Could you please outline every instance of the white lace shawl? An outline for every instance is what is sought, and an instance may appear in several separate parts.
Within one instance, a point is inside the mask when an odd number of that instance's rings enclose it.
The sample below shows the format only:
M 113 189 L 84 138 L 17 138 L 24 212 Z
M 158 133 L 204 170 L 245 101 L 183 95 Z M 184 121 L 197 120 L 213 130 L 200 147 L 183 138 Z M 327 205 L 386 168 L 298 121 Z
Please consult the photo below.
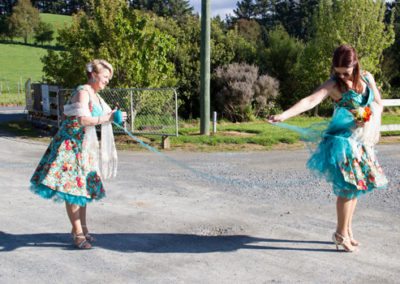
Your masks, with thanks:
M 101 141 L 100 150 L 95 126 L 85 126 L 85 133 L 83 143 L 83 153 L 87 153 L 89 158 L 89 162 L 92 168 L 96 170 L 100 175 L 104 179 L 115 177 L 117 173 L 117 162 L 118 164 L 117 152 L 115 146 L 113 132 L 111 122 L 108 122 L 101 124 Z M 64 114 L 67 116 L 74 116 L 79 117 L 88 116 L 92 116 L 88 105 L 85 106 L 78 102 L 74 103 L 71 103 L 64 106 Z M 103 99 L 99 97 L 100 98 L 100 102 L 103 108 L 103 115 L 111 112 L 111 109 Z

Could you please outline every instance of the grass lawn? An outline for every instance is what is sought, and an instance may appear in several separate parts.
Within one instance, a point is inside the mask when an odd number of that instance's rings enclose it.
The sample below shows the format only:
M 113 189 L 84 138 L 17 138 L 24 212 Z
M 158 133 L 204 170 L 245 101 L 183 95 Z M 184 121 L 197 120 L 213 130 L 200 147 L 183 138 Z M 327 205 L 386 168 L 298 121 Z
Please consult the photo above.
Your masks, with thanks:
M 195 150 L 215 150 L 221 148 L 227 150 L 262 150 L 274 148 L 282 146 L 286 148 L 287 146 L 298 147 L 304 145 L 300 141 L 297 133 L 272 125 L 263 121 L 257 121 L 246 123 L 219 123 L 217 127 L 217 133 L 207 136 L 199 135 L 199 122 L 188 124 L 183 124 L 179 131 L 180 136 L 176 137 L 171 137 L 171 145 L 176 148 L 190 149 Z M 299 116 L 284 122 L 296 126 L 307 127 L 315 123 L 326 122 L 329 120 L 325 118 Z M 400 116 L 396 114 L 384 114 L 382 121 L 383 124 L 400 124 Z M 391 136 L 398 137 L 397 142 L 400 142 L 400 133 L 392 132 L 382 133 L 382 136 Z M 396 140 L 396 138 L 387 139 L 383 137 L 382 142 L 389 140 Z
M 42 76 L 42 63 L 39 58 L 46 54 L 46 49 L 40 47 L 26 46 L 19 44 L 10 44 L 2 43 L 0 46 L 0 66 L 3 66 L 0 70 L 0 83 L 1 95 L 5 94 L 14 94 L 18 93 L 18 84 L 22 84 L 22 89 L 24 89 L 24 84 L 30 77 L 34 83 L 41 80 Z

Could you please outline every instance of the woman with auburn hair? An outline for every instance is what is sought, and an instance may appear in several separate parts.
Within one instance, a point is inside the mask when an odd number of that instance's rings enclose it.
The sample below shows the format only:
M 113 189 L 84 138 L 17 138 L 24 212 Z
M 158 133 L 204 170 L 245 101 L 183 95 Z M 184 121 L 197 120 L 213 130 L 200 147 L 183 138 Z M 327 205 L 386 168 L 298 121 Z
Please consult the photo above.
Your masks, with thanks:
M 70 99 L 64 107 L 65 119 L 61 125 L 59 130 L 52 140 L 47 150 L 42 158 L 31 179 L 31 190 L 42 197 L 56 201 L 65 202 L 68 216 L 72 226 L 72 233 L 74 245 L 80 249 L 90 249 L 95 240 L 89 233 L 86 220 L 86 205 L 93 200 L 99 200 L 105 196 L 102 180 L 115 176 L 117 171 L 117 157 L 111 123 L 113 121 L 114 113 L 104 100 L 99 96 L 98 92 L 104 89 L 108 84 L 113 74 L 113 68 L 107 61 L 96 59 L 86 65 L 87 83 L 76 88 Z M 101 125 L 101 144 L 99 148 L 95 125 Z
M 376 158 L 374 146 L 379 141 L 379 128 L 383 107 L 380 94 L 373 77 L 369 72 L 362 72 L 355 49 L 348 45 L 341 45 L 334 51 L 331 70 L 332 75 L 330 79 L 323 83 L 313 94 L 304 98 L 283 113 L 269 117 L 268 122 L 273 123 L 281 122 L 313 108 L 329 96 L 334 102 L 334 113 L 328 126 L 321 134 L 318 146 L 311 156 L 307 163 L 307 167 L 314 172 L 322 176 L 333 185 L 333 191 L 337 198 L 336 206 L 337 214 L 337 228 L 331 237 L 338 250 L 339 245 L 347 252 L 354 252 L 360 244 L 354 239 L 352 229 L 352 221 L 358 197 L 376 189 L 386 189 L 388 182 Z

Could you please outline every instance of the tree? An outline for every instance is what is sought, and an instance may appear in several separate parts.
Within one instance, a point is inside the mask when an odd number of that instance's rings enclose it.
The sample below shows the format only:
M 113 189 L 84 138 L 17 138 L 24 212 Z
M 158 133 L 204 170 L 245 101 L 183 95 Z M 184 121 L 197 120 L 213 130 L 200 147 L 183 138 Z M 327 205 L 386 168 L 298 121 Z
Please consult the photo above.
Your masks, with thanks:
M 32 0 L 32 5 L 40 10 L 40 12 L 45 13 L 59 14 L 68 15 L 72 15 L 72 14 L 85 9 L 87 1 L 83 0 L 67 0 L 69 1 L 61 0 Z
M 174 86 L 176 82 L 174 78 L 173 65 L 168 60 L 167 56 L 174 47 L 174 40 L 154 26 L 154 21 L 149 17 L 129 8 L 124 1 L 114 0 L 89 0 L 87 12 L 82 11 L 75 15 L 71 26 L 59 31 L 58 44 L 64 47 L 65 51 L 59 52 L 51 51 L 43 58 L 45 79 L 67 87 L 71 87 L 83 81 L 85 77 L 84 65 L 94 58 L 102 58 L 108 60 L 114 67 L 114 76 L 109 86 L 128 87 L 153 87 Z
M 398 0 L 387 4 L 387 15 L 386 19 L 387 23 L 390 23 L 392 13 L 395 13 L 394 21 L 395 35 L 395 43 L 389 48 L 384 52 L 384 59 L 382 65 L 383 76 L 386 82 L 386 87 L 390 89 L 391 97 L 395 98 L 400 98 L 400 1 Z
M 278 99 L 280 106 L 285 109 L 293 104 L 296 98 L 292 95 L 296 92 L 297 83 L 293 78 L 297 68 L 295 68 L 304 49 L 304 43 L 289 35 L 282 25 L 278 25 L 268 33 L 268 45 L 260 55 L 260 73 L 267 73 L 279 80 L 280 84 L 280 93 L 285 95 Z
M 321 0 L 315 19 L 314 30 L 314 36 L 307 45 L 300 59 L 296 74 L 297 79 L 300 85 L 298 96 L 302 97 L 308 94 L 317 86 L 330 77 L 330 70 L 332 55 L 335 48 L 341 44 L 350 44 L 357 50 L 360 60 L 362 68 L 377 76 L 378 80 L 381 73 L 379 66 L 383 58 L 383 51 L 394 43 L 394 35 L 393 20 L 388 24 L 385 24 L 385 1 L 363 0 L 349 0 L 341 1 Z
M 28 37 L 34 33 L 34 30 L 38 25 L 40 21 L 39 10 L 32 6 L 30 0 L 19 0 L 16 6 L 13 7 L 13 12 L 9 20 L 11 26 L 15 36 L 23 36 L 25 45 L 28 41 Z
M 12 41 L 14 36 L 9 23 L 9 18 L 5 15 L 1 15 L 0 18 L 0 37 L 1 39 L 5 39 L 7 38 L 11 40 Z
M 51 42 L 53 39 L 53 35 L 54 33 L 52 25 L 50 23 L 46 23 L 41 21 L 34 31 L 35 33 L 34 37 L 36 42 L 39 43 L 44 44 L 44 42 Z
M 257 14 L 256 10 L 256 6 L 254 2 L 254 0 L 242 0 L 241 2 L 237 2 L 237 8 L 233 11 L 236 18 L 239 19 L 244 19 L 248 20 L 253 19 L 255 18 Z
M 274 21 L 275 25 L 280 24 L 284 27 L 288 34 L 294 37 L 301 39 L 307 39 L 309 35 L 309 30 L 312 24 L 312 18 L 315 10 L 318 6 L 319 0 L 281 0 L 275 2 L 274 7 L 275 12 Z
M 254 43 L 259 43 L 262 39 L 262 28 L 258 22 L 254 20 L 240 19 L 236 22 L 236 23 L 234 27 L 240 35 L 244 37 L 246 39 Z
M 1 0 L 0 11 L 0 15 L 10 15 L 12 12 L 12 8 L 14 5 L 16 1 L 17 0 L 3 0 L 2 2 Z
M 235 24 L 238 20 L 244 19 L 257 21 L 263 28 L 270 30 L 278 25 L 282 25 L 289 34 L 291 36 L 302 39 L 306 39 L 309 33 L 309 29 L 311 25 L 313 13 L 318 5 L 319 0 L 243 0 L 237 3 L 237 8 L 234 12 L 235 16 L 229 19 L 231 25 Z
M 164 17 L 171 17 L 179 21 L 185 17 L 193 14 L 193 8 L 188 0 L 129 0 L 129 5 L 134 9 L 154 12 L 156 15 Z
M 181 102 L 179 111 L 180 115 L 186 118 L 198 117 L 199 113 L 200 82 L 199 78 L 200 70 L 200 25 L 198 16 L 187 16 L 179 21 L 169 18 L 159 18 L 156 20 L 158 29 L 174 37 L 176 43 L 169 55 L 170 60 L 174 62 L 179 89 L 178 93 L 180 102 Z M 215 70 L 219 66 L 226 65 L 233 62 L 243 62 L 254 63 L 256 58 L 256 48 L 253 43 L 248 41 L 234 30 L 228 30 L 218 18 L 213 18 L 211 25 L 211 70 Z M 211 83 L 211 90 L 215 86 L 213 77 Z M 212 95 L 211 99 L 214 99 Z
M 177 79 L 178 91 L 178 98 L 180 102 L 180 106 L 179 110 L 180 116 L 187 118 L 191 118 L 198 115 L 199 111 L 198 103 L 200 91 L 200 82 L 199 78 L 200 70 L 200 27 L 199 18 L 196 16 L 187 16 L 179 22 L 172 18 L 163 17 L 157 19 L 157 26 L 161 31 L 170 35 L 175 39 L 175 48 L 170 50 L 168 57 L 170 61 L 174 63 L 176 72 L 174 77 Z
M 216 90 L 216 107 L 224 116 L 232 121 L 247 121 L 252 120 L 255 116 L 267 114 L 273 105 L 274 100 L 278 95 L 279 84 L 277 80 L 267 75 L 259 77 L 258 72 L 258 67 L 253 65 L 233 63 L 216 69 L 214 75 L 217 87 Z

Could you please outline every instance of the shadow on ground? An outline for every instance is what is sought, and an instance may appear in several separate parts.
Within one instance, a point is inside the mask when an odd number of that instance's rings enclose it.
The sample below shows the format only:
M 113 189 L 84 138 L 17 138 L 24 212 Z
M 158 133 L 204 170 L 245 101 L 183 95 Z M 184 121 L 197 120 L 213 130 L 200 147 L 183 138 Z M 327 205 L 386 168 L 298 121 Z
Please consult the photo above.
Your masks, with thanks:
M 0 122 L 18 121 L 26 120 L 26 114 L 22 113 L 0 113 Z
M 114 234 L 95 234 L 96 240 L 95 247 L 115 251 L 129 253 L 137 252 L 154 253 L 198 253 L 221 252 L 235 251 L 241 249 L 268 250 L 306 251 L 325 252 L 337 252 L 332 247 L 332 242 L 309 240 L 294 240 L 263 238 L 259 238 L 243 235 L 209 236 L 186 234 L 150 233 L 116 233 Z M 54 233 L 32 234 L 9 234 L 4 232 L 0 232 L 0 252 L 6 252 L 15 250 L 19 248 L 32 247 L 50 247 L 66 249 L 73 249 L 69 234 Z M 329 248 L 321 248 L 321 246 L 329 246 Z M 316 244 L 319 248 L 315 248 Z

